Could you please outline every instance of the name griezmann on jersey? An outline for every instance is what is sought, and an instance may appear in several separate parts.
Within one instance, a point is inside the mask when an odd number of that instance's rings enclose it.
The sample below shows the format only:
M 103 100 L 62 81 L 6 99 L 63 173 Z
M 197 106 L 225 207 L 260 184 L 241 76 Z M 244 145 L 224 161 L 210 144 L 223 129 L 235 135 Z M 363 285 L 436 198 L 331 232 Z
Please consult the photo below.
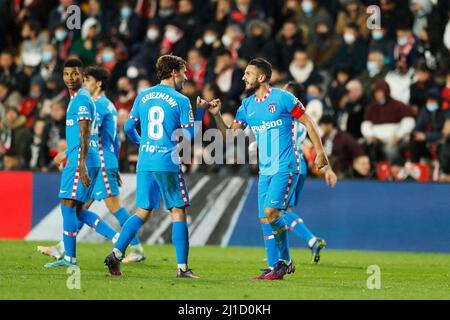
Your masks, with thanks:
M 148 101 L 148 100 L 159 99 L 160 99 L 168 103 L 172 108 L 177 106 L 178 104 L 173 97 L 168 94 L 160 92 L 152 92 L 145 95 L 141 98 L 141 102 L 144 103 Z

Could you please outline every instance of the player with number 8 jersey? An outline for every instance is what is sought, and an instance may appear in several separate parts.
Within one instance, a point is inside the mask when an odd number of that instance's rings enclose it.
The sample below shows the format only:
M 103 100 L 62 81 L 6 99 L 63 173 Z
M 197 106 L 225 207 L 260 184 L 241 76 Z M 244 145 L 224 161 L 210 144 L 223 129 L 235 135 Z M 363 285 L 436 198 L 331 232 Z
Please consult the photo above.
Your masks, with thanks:
M 197 278 L 187 266 L 189 243 L 185 208 L 190 205 L 189 198 L 179 156 L 177 143 L 174 134 L 178 129 L 189 131 L 188 138 L 193 135 L 194 123 L 194 118 L 189 98 L 179 93 L 187 79 L 186 74 L 186 62 L 181 58 L 170 55 L 166 55 L 159 58 L 157 62 L 157 72 L 161 83 L 139 94 L 135 101 L 125 128 L 126 133 L 135 144 L 139 145 L 139 151 L 137 169 L 136 214 L 127 220 L 112 253 L 106 257 L 105 262 L 111 275 L 121 275 L 120 266 L 120 261 L 131 239 L 150 216 L 154 209 L 160 209 L 160 197 L 164 202 L 165 206 L 170 212 L 172 223 L 172 241 L 176 249 L 177 263 L 177 277 Z M 136 127 L 140 123 L 141 135 L 137 134 Z

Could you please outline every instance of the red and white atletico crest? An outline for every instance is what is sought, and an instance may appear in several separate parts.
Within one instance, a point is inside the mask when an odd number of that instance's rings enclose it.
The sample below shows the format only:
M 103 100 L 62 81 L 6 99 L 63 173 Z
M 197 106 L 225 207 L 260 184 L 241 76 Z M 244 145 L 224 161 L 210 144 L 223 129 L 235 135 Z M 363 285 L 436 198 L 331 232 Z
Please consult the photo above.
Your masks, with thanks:
M 267 107 L 269 108 L 269 112 L 274 113 L 276 112 L 276 106 L 275 104 L 271 104 Z

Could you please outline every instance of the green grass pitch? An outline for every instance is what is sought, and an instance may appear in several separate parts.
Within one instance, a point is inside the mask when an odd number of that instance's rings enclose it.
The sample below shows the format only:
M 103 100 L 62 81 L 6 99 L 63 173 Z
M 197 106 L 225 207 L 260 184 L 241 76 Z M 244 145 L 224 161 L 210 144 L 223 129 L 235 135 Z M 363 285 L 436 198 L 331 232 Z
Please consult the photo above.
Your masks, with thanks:
M 282 281 L 256 281 L 251 279 L 264 265 L 264 248 L 243 248 L 193 247 L 190 252 L 190 265 L 201 278 L 197 280 L 175 278 L 175 258 L 174 249 L 169 245 L 144 246 L 148 260 L 142 263 L 123 266 L 124 277 L 111 277 L 106 275 L 106 268 L 103 264 L 103 258 L 111 249 L 111 244 L 78 244 L 79 263 L 81 270 L 81 290 L 68 290 L 66 283 L 69 276 L 64 268 L 46 270 L 42 266 L 51 259 L 36 252 L 37 243 L 20 241 L 0 241 L 0 299 L 450 299 L 450 255 L 442 254 L 422 254 L 324 250 L 321 263 L 317 265 L 310 265 L 310 252 L 306 250 L 293 250 L 293 257 L 297 267 L 296 273 L 287 277 Z M 381 290 L 368 290 L 366 284 L 368 278 L 367 269 L 371 265 L 378 265 L 381 270 Z

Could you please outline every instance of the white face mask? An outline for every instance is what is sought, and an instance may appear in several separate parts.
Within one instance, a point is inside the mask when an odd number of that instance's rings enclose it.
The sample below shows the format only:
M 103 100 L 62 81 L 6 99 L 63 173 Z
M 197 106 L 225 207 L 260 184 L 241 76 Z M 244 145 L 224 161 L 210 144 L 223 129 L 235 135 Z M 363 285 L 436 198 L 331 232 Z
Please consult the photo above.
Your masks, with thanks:
M 352 33 L 347 32 L 346 34 L 345 32 L 343 37 L 346 44 L 353 44 L 356 40 L 356 38 L 354 34 Z
M 223 35 L 222 39 L 221 39 L 224 46 L 226 47 L 230 46 L 232 42 L 232 38 L 228 35 L 227 34 Z
M 213 44 L 216 40 L 216 36 L 214 35 L 205 35 L 203 39 L 205 43 L 205 44 L 209 45 Z
M 166 38 L 171 42 L 175 42 L 177 40 L 178 36 L 177 32 L 176 31 L 172 29 L 168 29 L 165 33 Z
M 147 38 L 152 41 L 156 40 L 159 36 L 159 31 L 155 29 L 149 29 L 147 32 Z

